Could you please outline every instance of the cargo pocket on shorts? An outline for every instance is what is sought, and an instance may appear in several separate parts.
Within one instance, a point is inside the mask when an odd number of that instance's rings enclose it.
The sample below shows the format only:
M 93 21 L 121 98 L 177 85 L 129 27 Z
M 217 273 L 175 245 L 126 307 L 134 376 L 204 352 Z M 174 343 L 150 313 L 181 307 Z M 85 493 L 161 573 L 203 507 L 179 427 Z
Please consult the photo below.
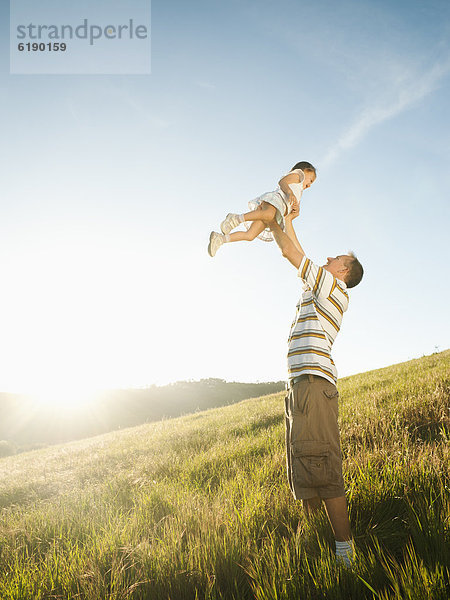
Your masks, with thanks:
M 314 441 L 297 441 L 293 449 L 294 463 L 294 478 L 300 487 L 310 487 L 314 488 L 324 486 L 330 484 L 330 467 L 329 463 L 330 445 L 328 442 Z
M 333 389 L 329 390 L 323 390 L 324 395 L 329 399 L 334 399 L 339 397 L 339 393 L 337 389 Z
M 322 389 L 324 395 L 327 400 L 326 401 L 333 412 L 335 416 L 336 421 L 338 420 L 339 410 L 339 405 L 338 407 L 339 399 L 339 393 L 337 389 L 333 386 L 328 389 Z

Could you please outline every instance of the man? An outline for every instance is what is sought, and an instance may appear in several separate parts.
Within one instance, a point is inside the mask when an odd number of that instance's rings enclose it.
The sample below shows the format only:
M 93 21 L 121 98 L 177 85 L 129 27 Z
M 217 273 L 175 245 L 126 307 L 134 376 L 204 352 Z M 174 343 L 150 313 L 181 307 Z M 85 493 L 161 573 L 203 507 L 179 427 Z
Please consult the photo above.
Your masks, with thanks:
M 352 254 L 329 257 L 326 264 L 319 267 L 306 257 L 292 226 L 292 220 L 298 216 L 298 204 L 286 219 L 286 234 L 275 221 L 269 224 L 282 254 L 298 271 L 298 276 L 304 281 L 304 292 L 297 306 L 297 312 L 290 331 L 288 346 L 289 387 L 286 399 L 286 443 L 288 479 L 294 498 L 302 500 L 306 516 L 319 509 L 323 500 L 335 536 L 337 560 L 349 567 L 354 557 L 354 550 L 350 527 L 342 473 L 342 462 L 338 424 L 338 392 L 336 388 L 337 372 L 330 353 L 332 345 L 341 325 L 342 317 L 348 306 L 348 289 L 357 285 L 363 276 L 363 269 L 357 258 Z

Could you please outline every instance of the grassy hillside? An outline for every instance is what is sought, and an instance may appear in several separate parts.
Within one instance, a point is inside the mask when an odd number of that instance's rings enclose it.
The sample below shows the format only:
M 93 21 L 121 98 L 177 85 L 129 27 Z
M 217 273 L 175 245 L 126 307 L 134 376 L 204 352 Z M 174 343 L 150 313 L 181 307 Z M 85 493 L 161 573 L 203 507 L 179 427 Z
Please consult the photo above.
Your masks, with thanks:
M 447 599 L 450 595 L 449 376 L 450 350 L 421 359 L 341 380 L 341 421 L 345 476 L 358 555 L 357 567 L 351 572 L 335 566 L 331 534 L 323 515 L 310 527 L 304 522 L 298 503 L 291 498 L 285 476 L 283 394 L 277 394 L 177 419 L 168 420 L 0 460 L 0 596 L 2 600 L 54 598 L 179 600 L 194 599 L 276 600 L 281 599 Z
M 97 393 L 86 406 L 83 401 L 75 403 L 68 407 L 64 401 L 64 393 L 62 389 L 60 408 L 52 403 L 47 404 L 36 402 L 32 397 L 0 393 L 0 457 L 47 446 L 48 444 L 63 443 L 90 437 L 126 427 L 132 427 L 146 423 L 184 415 L 198 411 L 232 404 L 242 400 L 281 391 L 285 385 L 282 381 L 258 383 L 227 382 L 221 379 L 210 379 L 195 381 L 181 381 L 164 386 L 152 386 L 143 389 L 113 390 Z

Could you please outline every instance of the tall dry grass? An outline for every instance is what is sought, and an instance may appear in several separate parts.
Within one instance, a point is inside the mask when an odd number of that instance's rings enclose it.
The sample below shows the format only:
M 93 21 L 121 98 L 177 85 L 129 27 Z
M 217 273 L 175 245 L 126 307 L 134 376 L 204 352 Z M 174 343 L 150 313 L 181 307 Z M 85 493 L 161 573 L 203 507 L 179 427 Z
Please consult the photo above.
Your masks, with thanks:
M 358 559 L 351 571 L 335 565 L 332 535 L 323 513 L 309 524 L 304 521 L 299 505 L 291 497 L 285 479 L 283 397 L 280 393 L 170 421 L 166 421 L 0 460 L 0 598 L 9 600 L 72 599 L 212 599 L 258 600 L 301 599 L 446 599 L 450 596 L 449 469 L 449 351 L 399 365 L 344 379 L 340 382 L 342 443 L 347 490 Z

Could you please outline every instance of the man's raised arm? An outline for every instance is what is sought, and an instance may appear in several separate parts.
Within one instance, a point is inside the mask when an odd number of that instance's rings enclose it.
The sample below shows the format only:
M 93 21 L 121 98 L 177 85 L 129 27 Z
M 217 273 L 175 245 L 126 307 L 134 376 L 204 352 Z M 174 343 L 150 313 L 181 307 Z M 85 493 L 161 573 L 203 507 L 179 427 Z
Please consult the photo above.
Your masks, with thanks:
M 291 209 L 289 213 L 285 217 L 285 231 L 288 236 L 294 244 L 299 251 L 304 255 L 304 252 L 296 235 L 293 225 L 293 220 L 299 216 L 299 204 L 296 198 L 294 197 L 291 203 Z
M 274 238 L 282 253 L 282 255 L 290 261 L 292 265 L 298 269 L 305 254 L 296 236 L 295 237 L 297 244 L 285 233 L 282 230 L 278 224 L 274 221 L 270 223 L 270 227 L 273 234 Z M 292 223 L 290 223 L 290 224 L 292 228 Z

